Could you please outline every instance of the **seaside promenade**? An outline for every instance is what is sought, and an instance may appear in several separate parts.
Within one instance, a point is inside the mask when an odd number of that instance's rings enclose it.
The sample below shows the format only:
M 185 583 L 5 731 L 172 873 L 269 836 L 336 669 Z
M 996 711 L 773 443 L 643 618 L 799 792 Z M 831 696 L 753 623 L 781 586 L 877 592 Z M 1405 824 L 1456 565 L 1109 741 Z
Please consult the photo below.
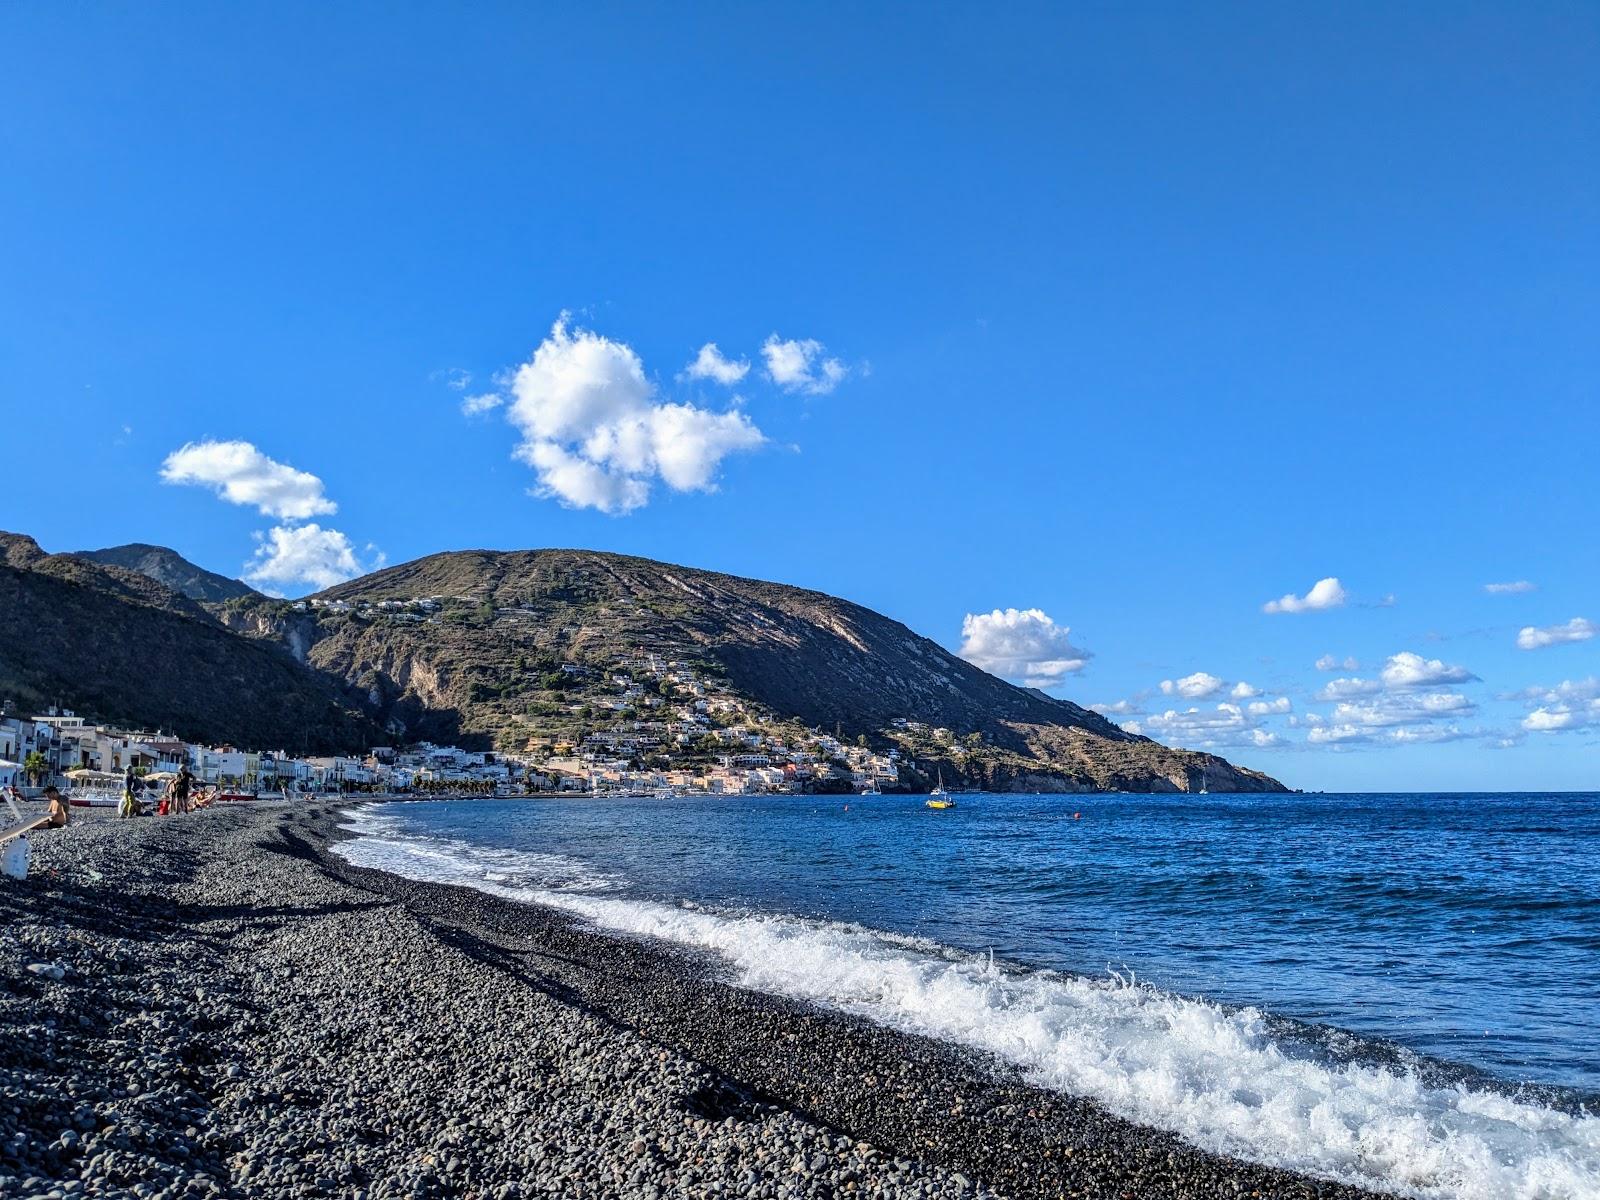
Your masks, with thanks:
M 353 867 L 326 850 L 341 835 L 336 806 L 213 809 L 178 820 L 115 821 L 98 815 L 36 836 L 30 878 L 0 884 L 0 1196 L 337 1196 L 350 1197 L 879 1196 L 1356 1197 L 1365 1193 L 1204 1154 L 1169 1136 L 1117 1120 L 1088 1102 L 1039 1090 L 984 1057 L 727 985 L 710 962 L 651 944 L 602 936 L 547 910 Z

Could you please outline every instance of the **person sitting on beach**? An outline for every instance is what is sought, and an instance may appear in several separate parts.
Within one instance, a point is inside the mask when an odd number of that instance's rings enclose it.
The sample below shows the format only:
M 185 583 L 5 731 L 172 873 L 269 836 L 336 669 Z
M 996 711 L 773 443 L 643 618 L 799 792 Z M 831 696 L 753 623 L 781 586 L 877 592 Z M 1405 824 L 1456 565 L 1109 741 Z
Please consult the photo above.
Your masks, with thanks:
M 48 819 L 49 827 L 63 827 L 67 825 L 69 820 L 69 807 L 57 788 L 53 785 L 49 785 L 44 789 L 43 796 L 49 802 Z

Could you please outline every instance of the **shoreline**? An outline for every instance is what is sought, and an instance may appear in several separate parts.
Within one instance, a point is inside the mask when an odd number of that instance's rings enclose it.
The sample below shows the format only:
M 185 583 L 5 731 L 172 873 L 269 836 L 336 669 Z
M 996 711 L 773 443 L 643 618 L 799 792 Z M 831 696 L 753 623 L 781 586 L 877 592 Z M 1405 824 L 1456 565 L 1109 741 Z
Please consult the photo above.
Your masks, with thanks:
M 34 840 L 34 877 L 6 888 L 0 927 L 0 1014 L 16 1033 L 0 1045 L 0 1192 L 44 1196 L 65 1179 L 83 1179 L 83 1194 L 427 1196 L 617 1195 L 924 1196 L 932 1195 L 1369 1198 L 1375 1193 L 1208 1154 L 1167 1133 L 1131 1124 L 1082 1099 L 1037 1088 L 989 1056 L 722 982 L 712 961 L 688 950 L 595 932 L 557 911 L 351 865 L 335 854 L 345 802 L 306 808 L 224 809 L 160 821 L 86 820 Z M 62 979 L 27 970 L 29 962 L 65 968 Z

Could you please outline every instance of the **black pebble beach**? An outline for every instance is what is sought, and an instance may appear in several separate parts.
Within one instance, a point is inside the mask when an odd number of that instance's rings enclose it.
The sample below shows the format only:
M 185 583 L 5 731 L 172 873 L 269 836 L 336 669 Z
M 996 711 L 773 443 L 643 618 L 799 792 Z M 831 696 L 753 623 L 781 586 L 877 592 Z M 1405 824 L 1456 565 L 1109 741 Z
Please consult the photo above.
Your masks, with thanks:
M 457 888 L 352 867 L 328 849 L 343 834 L 337 808 L 236 807 L 177 818 L 118 821 L 99 814 L 35 836 L 29 880 L 0 879 L 0 1197 L 817 1197 L 1355 1198 L 1369 1193 L 1200 1152 L 1168 1134 L 1133 1125 L 1086 1101 L 1036 1088 L 993 1059 L 727 984 L 715 962 L 652 943 L 598 934 L 560 914 Z

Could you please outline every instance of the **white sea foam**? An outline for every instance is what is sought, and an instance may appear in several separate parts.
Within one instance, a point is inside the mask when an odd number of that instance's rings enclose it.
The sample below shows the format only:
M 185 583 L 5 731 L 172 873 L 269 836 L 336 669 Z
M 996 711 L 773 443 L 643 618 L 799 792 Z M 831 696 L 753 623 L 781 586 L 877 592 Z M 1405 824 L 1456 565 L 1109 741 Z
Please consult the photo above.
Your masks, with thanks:
M 1130 1120 L 1174 1131 L 1200 1147 L 1310 1174 L 1418 1197 L 1465 1200 L 1597 1200 L 1600 1196 L 1600 1116 L 1573 1115 L 1485 1089 L 1428 1086 L 1412 1073 L 1363 1063 L 1329 1064 L 1269 1036 L 1265 1014 L 1254 1008 L 1230 1009 L 1121 980 L 1008 971 L 928 942 L 853 926 L 771 914 L 731 914 L 605 894 L 619 882 L 567 859 L 402 834 L 394 820 L 366 809 L 353 815 L 352 828 L 362 835 L 337 847 L 350 862 L 418 879 L 458 884 L 571 912 L 604 929 L 715 951 L 729 964 L 742 986 L 812 1001 L 901 1029 L 992 1052 L 1019 1067 L 1038 1085 L 1091 1097 Z

